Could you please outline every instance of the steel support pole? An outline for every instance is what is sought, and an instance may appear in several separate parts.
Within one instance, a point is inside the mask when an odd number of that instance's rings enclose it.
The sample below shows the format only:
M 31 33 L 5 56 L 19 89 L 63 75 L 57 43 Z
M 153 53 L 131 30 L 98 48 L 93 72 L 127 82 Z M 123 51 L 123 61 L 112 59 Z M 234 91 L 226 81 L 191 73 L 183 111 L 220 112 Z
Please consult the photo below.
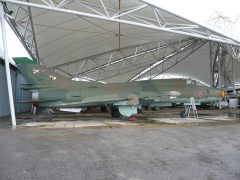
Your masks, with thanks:
M 223 50 L 220 46 L 220 51 L 219 52 L 220 54 L 218 56 L 218 86 L 220 90 L 222 87 L 222 81 L 221 74 L 222 73 L 221 70 L 222 65 L 221 67 L 222 53 Z M 219 103 L 219 109 L 222 109 L 221 100 L 220 98 Z
M 213 50 L 212 43 L 213 42 L 209 41 L 210 53 L 210 67 L 211 79 L 211 83 L 210 83 L 213 88 L 214 86 L 214 76 L 213 73 L 214 75 L 213 68 L 213 63 L 212 52 Z
M 235 70 L 234 63 L 234 59 L 231 59 L 232 63 L 232 80 L 233 90 L 233 94 L 234 96 L 237 95 L 235 84 Z
M 1 21 L 2 36 L 3 42 L 3 48 L 5 63 L 6 74 L 7 82 L 8 91 L 9 101 L 11 116 L 12 126 L 15 127 L 16 127 L 16 121 L 15 112 L 13 96 L 12 86 L 11 79 L 10 68 L 8 56 L 7 40 L 6 35 L 5 16 L 3 5 L 4 4 L 0 3 Z

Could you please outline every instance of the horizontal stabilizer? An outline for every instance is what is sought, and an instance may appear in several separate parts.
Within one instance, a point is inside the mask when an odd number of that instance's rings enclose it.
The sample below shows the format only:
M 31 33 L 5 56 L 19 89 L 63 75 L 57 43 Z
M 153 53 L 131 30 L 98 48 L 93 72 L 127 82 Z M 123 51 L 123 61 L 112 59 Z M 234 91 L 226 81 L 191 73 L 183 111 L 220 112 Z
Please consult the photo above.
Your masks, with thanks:
M 37 102 L 45 103 L 46 102 L 50 102 L 59 101 L 63 99 L 48 99 L 46 100 L 37 100 Z M 22 101 L 18 101 L 14 103 L 31 103 L 35 100 L 26 100 Z
M 30 86 L 34 84 L 32 83 L 23 83 L 19 85 L 23 86 Z
M 52 87 L 45 85 L 32 85 L 28 84 L 30 85 L 21 85 L 20 89 L 25 90 L 35 90 L 48 88 L 52 88 Z
M 15 103 L 32 103 L 32 100 L 25 100 L 23 101 L 18 101 Z

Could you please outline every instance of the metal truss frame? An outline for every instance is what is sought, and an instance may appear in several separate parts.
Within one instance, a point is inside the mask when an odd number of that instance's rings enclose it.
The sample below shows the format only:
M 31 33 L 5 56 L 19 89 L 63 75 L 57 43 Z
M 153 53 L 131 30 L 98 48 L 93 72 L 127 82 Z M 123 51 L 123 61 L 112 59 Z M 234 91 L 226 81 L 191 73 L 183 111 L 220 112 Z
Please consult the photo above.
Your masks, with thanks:
M 138 81 L 146 79 L 153 79 L 165 72 L 179 63 L 185 59 L 196 51 L 205 44 L 207 43 L 207 41 L 198 39 L 194 39 L 186 43 L 184 43 L 180 41 L 178 45 L 178 49 L 177 49 L 173 51 L 169 54 L 159 59 L 158 60 L 158 61 L 152 64 L 146 68 L 140 73 L 130 79 L 129 81 Z
M 6 6 L 4 6 L 5 15 L 5 19 L 6 19 L 8 23 L 11 27 L 20 40 L 27 51 L 31 57 L 39 61 L 40 58 L 39 57 L 36 39 L 35 36 L 34 27 L 31 12 L 31 8 L 29 7 L 18 5 L 17 5 L 13 15 L 13 12 L 8 10 Z M 21 14 L 21 19 L 18 18 L 18 14 Z
M 180 54 L 188 49 L 196 43 L 196 48 L 198 43 L 196 38 L 186 38 L 186 39 L 149 43 L 142 44 L 140 45 L 127 47 L 106 52 L 98 54 L 88 57 L 74 60 L 70 62 L 63 63 L 49 68 L 60 71 L 65 74 L 73 78 L 81 78 L 94 79 L 97 81 L 102 81 L 110 78 L 116 76 L 132 71 L 136 71 L 138 69 L 143 70 L 140 76 L 132 77 L 134 78 L 129 77 L 128 81 L 134 80 L 150 71 L 156 67 L 161 65 L 163 66 L 168 60 L 172 62 L 174 56 L 176 59 L 173 63 L 179 63 Z M 99 58 L 101 58 L 106 60 L 103 63 L 99 64 Z M 64 69 L 69 69 L 70 67 L 72 71 L 72 74 L 70 74 Z M 202 42 L 207 42 L 204 40 L 198 40 Z M 167 55 L 167 51 L 172 55 Z M 74 71 L 71 67 L 76 67 Z M 162 67 L 161 69 L 166 69 Z
M 208 41 L 198 39 L 194 38 L 188 38 L 179 40 L 149 43 L 123 48 L 120 50 L 117 49 L 112 51 L 106 52 L 89 57 L 75 60 L 70 62 L 64 63 L 50 67 L 62 72 L 67 75 L 71 78 L 90 79 L 97 81 L 101 81 L 130 72 L 140 70 L 138 71 L 142 71 L 133 77 L 130 77 L 126 80 L 130 81 L 146 79 L 152 79 L 171 68 L 182 61 L 187 57 L 193 53 L 202 46 L 208 42 Z M 106 62 L 99 65 L 98 61 L 103 55 L 106 60 L 104 61 Z M 66 70 L 70 68 L 73 73 L 74 74 L 69 74 Z M 126 54 L 125 50 L 128 50 L 128 55 L 123 55 Z M 73 71 L 74 68 L 71 67 L 76 67 L 76 71 Z
M 151 29 L 180 34 L 188 36 L 193 37 L 234 45 L 239 47 L 240 42 L 228 35 L 218 31 L 210 28 L 205 25 L 198 23 L 175 14 L 169 11 L 159 7 L 154 6 L 154 5 L 142 0 L 135 0 L 141 4 L 136 6 L 128 9 L 123 9 L 119 10 L 118 8 L 107 7 L 104 0 L 99 0 L 94 3 L 90 3 L 80 0 L 76 0 L 72 1 L 68 0 L 62 0 L 58 2 L 51 0 L 40 0 L 33 3 L 28 2 L 28 0 L 0 0 L 2 2 L 17 4 L 18 7 L 32 7 L 54 11 L 77 15 L 109 21 L 119 23 L 142 27 Z M 166 19 L 163 14 L 169 15 L 185 21 L 185 23 L 179 23 L 177 24 Z M 151 18 L 138 15 L 147 7 L 151 12 Z M 79 11 L 69 8 L 69 4 L 76 6 L 74 7 L 80 6 L 81 8 L 85 8 L 85 11 Z M 89 13 L 90 10 L 93 13 Z
M 80 0 L 76 0 L 72 1 L 68 0 L 61 0 L 57 2 L 52 0 L 40 0 L 33 3 L 28 0 L 0 0 L 3 4 L 8 3 L 16 4 L 16 8 L 14 15 L 4 6 L 5 15 L 7 20 L 31 56 L 40 61 L 34 29 L 34 26 L 31 13 L 31 7 L 71 14 L 119 23 L 145 28 L 183 35 L 211 41 L 211 42 L 221 44 L 226 44 L 228 52 L 231 54 L 234 59 L 240 60 L 240 42 L 228 35 L 208 27 L 198 22 L 192 21 L 160 7 L 158 7 L 143 0 L 135 0 L 140 4 L 127 9 L 122 9 L 107 7 L 105 0 L 99 0 L 94 3 L 91 3 Z M 101 80 L 101 73 L 104 71 L 111 71 L 113 77 L 120 74 L 123 72 L 115 70 L 124 68 L 124 62 L 135 57 L 147 54 L 153 54 L 154 51 L 158 51 L 157 46 L 151 50 L 144 46 L 145 52 L 138 53 L 140 47 L 136 46 L 135 53 L 126 58 L 122 53 L 113 50 L 109 58 L 109 62 L 103 65 L 98 65 L 96 61 L 91 60 L 91 57 L 82 61 L 85 63 L 90 63 L 96 67 L 88 71 L 75 74 L 70 74 L 61 67 L 56 67 L 61 71 L 73 77 L 98 74 L 98 76 L 95 80 Z M 185 53 L 190 54 L 199 44 L 194 45 L 193 43 L 187 45 L 183 45 L 182 49 L 178 49 L 170 54 L 170 56 L 162 57 L 162 60 L 155 56 L 155 60 L 156 62 L 146 68 L 146 64 L 143 65 L 131 63 L 137 68 L 143 68 L 143 72 L 131 78 L 130 81 L 145 78 L 147 73 L 151 79 L 156 77 L 156 73 L 153 73 L 154 69 L 163 70 L 166 60 L 171 59 Z M 118 61 L 123 63 L 122 67 L 115 69 L 109 67 L 119 62 L 111 61 L 113 56 L 117 56 L 121 57 Z M 170 16 L 180 20 L 185 23 L 174 23 L 165 17 Z M 25 14 L 24 18 L 27 19 L 26 24 L 21 23 L 23 19 L 19 19 L 18 15 L 20 11 Z M 147 7 L 151 15 L 152 16 L 146 16 L 143 12 Z M 79 6 L 81 10 L 72 9 L 70 5 Z M 199 42 L 203 40 L 193 41 L 195 42 Z M 164 64 L 159 62 L 164 61 Z
M 230 47 L 220 43 L 210 42 L 210 70 L 212 78 L 212 86 L 215 87 L 222 89 L 226 88 L 231 87 L 234 89 L 235 89 L 235 82 L 234 67 L 234 63 L 235 57 L 231 54 L 228 53 L 228 48 Z

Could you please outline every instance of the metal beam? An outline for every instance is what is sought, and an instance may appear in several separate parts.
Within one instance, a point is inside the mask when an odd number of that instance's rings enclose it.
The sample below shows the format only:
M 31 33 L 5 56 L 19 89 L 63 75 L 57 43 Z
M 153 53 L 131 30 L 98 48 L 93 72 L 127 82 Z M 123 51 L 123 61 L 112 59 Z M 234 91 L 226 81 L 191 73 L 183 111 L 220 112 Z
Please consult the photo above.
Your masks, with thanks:
M 117 64 L 119 65 L 119 69 L 126 68 L 125 64 L 129 61 L 131 65 L 139 65 L 139 62 L 136 62 L 136 58 L 141 56 L 145 56 L 148 54 L 152 54 L 153 58 L 154 59 L 150 60 L 155 62 L 154 58 L 155 59 L 159 57 L 154 56 L 153 52 L 159 52 L 160 55 L 160 51 L 169 47 L 173 47 L 179 43 L 179 39 L 174 41 L 167 41 L 159 43 L 159 42 L 141 44 L 141 45 L 126 47 L 121 49 L 121 52 L 127 51 L 131 50 L 133 52 L 129 55 L 125 55 L 119 56 L 118 54 L 119 50 L 110 51 L 103 53 L 98 54 L 90 57 L 80 59 L 65 63 L 52 67 L 50 68 L 58 69 L 56 68 L 62 67 L 73 64 L 77 64 L 79 62 L 84 61 L 93 60 L 98 57 L 109 55 L 109 58 L 106 58 L 106 62 L 104 64 L 98 65 L 90 69 L 86 69 L 82 71 L 81 71 L 77 74 L 80 76 L 86 75 L 90 73 L 97 73 L 102 71 L 103 72 L 112 71 L 110 67 Z M 113 54 L 118 57 L 120 57 L 120 58 L 113 60 L 112 59 Z M 189 38 L 181 40 L 182 42 L 186 42 L 190 40 Z M 153 47 L 149 48 L 150 44 L 151 46 L 156 45 Z M 143 49 L 142 47 L 147 47 Z M 142 50 L 140 52 L 139 48 L 140 49 Z M 116 70 L 116 69 L 117 68 L 113 69 Z
M 231 54 L 230 55 L 227 48 L 228 47 L 223 44 L 219 43 L 212 43 L 211 47 L 210 48 L 210 58 L 211 66 L 212 86 L 215 87 L 222 89 L 220 88 L 234 87 L 235 83 L 234 70 L 233 64 L 234 58 Z
M 34 30 L 31 13 L 30 7 L 26 7 L 26 9 L 25 9 L 19 5 L 16 7 L 16 11 L 14 15 L 12 16 L 11 17 L 10 12 L 5 5 L 4 7 L 3 7 L 6 14 L 6 20 L 13 30 L 28 53 L 32 58 L 38 60 L 36 61 L 41 61 L 38 59 L 40 59 L 39 57 L 36 39 L 35 35 Z M 17 24 L 16 19 L 18 17 L 18 13 L 23 13 L 23 11 L 26 15 L 25 18 L 28 18 L 30 22 L 31 23 L 26 24 L 26 26 L 24 27 L 20 27 L 26 29 L 26 31 L 28 34 L 28 36 L 25 36 L 24 32 L 21 32 L 20 28 Z M 19 11 L 23 10 L 22 11 L 22 12 Z M 29 38 L 30 36 L 30 40 Z
M 86 59 L 91 59 L 107 54 L 111 54 L 111 53 L 119 51 L 119 49 L 115 49 L 113 50 L 104 52 L 90 56 L 78 59 L 73 60 L 69 62 L 62 63 L 54 66 L 50 66 L 49 68 L 54 69 L 68 65 L 77 63 L 83 61 L 88 60 Z M 145 44 L 150 44 L 148 43 L 143 44 L 130 46 L 122 48 L 121 49 L 121 50 L 135 48 L 139 46 L 145 45 Z
M 5 64 L 6 73 L 7 81 L 8 92 L 9 100 L 10 110 L 11 114 L 11 118 L 12 126 L 15 127 L 16 125 L 15 109 L 14 106 L 13 94 L 11 78 L 11 75 L 9 61 L 8 53 L 7 42 L 6 32 L 5 21 L 5 15 L 3 5 L 4 4 L 0 3 L 1 23 L 2 32 L 3 44 L 3 49 Z
M 195 24 L 199 25 L 201 27 L 207 29 L 205 30 L 209 30 L 217 34 L 222 35 L 226 38 L 228 38 L 234 41 L 235 42 L 240 43 L 240 41 L 231 37 L 231 36 L 223 32 L 221 32 L 217 30 L 213 29 L 202 23 L 194 21 L 195 20 L 188 19 L 184 17 L 172 12 L 161 7 L 161 9 L 158 5 L 158 7 L 153 4 L 148 2 L 145 0 L 138 0 L 149 5 L 150 6 L 158 8 L 168 13 L 180 18 L 192 23 Z M 211 33 L 209 32 L 210 34 L 209 35 L 211 36 Z
M 72 1 L 64 0 L 58 1 L 46 0 L 30 2 L 27 0 L 0 0 L 0 2 L 4 2 L 16 4 L 17 6 L 15 14 L 12 18 L 9 14 L 6 18 L 32 57 L 39 59 L 38 51 L 34 30 L 32 17 L 30 8 L 32 7 L 81 16 L 119 23 L 145 28 L 166 32 L 180 34 L 186 36 L 194 37 L 220 43 L 226 43 L 228 51 L 234 58 L 240 61 L 240 42 L 228 35 L 219 31 L 210 28 L 203 24 L 191 20 L 174 13 L 161 7 L 158 7 L 143 0 L 136 0 L 136 5 L 130 8 L 126 9 L 121 8 L 121 10 L 117 8 L 107 7 L 107 3 L 105 0 L 101 0 L 91 3 L 79 0 Z M 133 56 L 132 66 L 136 66 L 135 61 L 136 57 L 152 53 L 153 57 L 154 56 L 153 52 L 158 49 L 152 48 L 152 51 L 146 48 L 146 51 L 139 52 L 137 48 L 132 55 L 125 56 L 114 61 L 111 57 L 106 64 L 100 64 L 93 68 L 84 71 L 80 70 L 80 75 L 87 75 L 96 71 L 98 75 L 97 79 L 101 79 L 100 74 L 108 71 L 113 74 L 111 66 L 118 71 L 113 73 L 116 75 L 119 74 L 121 69 L 125 67 L 125 62 L 129 63 Z M 29 23 L 24 27 L 24 26 L 19 29 L 16 21 L 18 13 L 21 9 L 25 11 L 27 17 L 23 17 L 29 19 Z M 52 67 L 61 69 L 58 69 L 62 72 L 66 70 L 60 68 L 68 65 L 82 61 L 86 62 L 82 65 L 88 64 L 92 58 L 96 58 L 97 54 L 88 60 L 87 58 L 79 59 Z M 173 22 L 167 18 L 168 16 L 181 20 L 180 23 Z M 32 36 L 32 43 L 28 43 L 26 35 L 30 33 Z M 149 69 L 149 73 L 156 67 L 160 67 L 156 64 Z M 77 6 L 81 6 L 81 10 L 77 10 Z M 25 33 L 20 32 L 21 29 L 25 29 Z M 122 65 L 118 67 L 115 67 L 118 63 Z M 176 55 L 177 58 L 179 52 L 175 51 Z M 68 72 L 64 72 L 71 76 L 73 75 Z M 67 6 L 70 2 L 72 6 Z M 92 60 L 93 64 L 97 63 Z M 74 9 L 68 8 L 70 7 L 74 7 Z M 115 50 L 111 51 L 115 53 Z M 147 13 L 145 13 L 147 8 Z M 90 11 L 90 13 L 85 13 Z M 5 9 L 6 13 L 7 9 Z M 178 49 L 177 47 L 173 47 Z
M 162 73 L 167 70 L 164 70 L 163 72 L 163 67 L 164 63 L 175 57 L 176 57 L 176 63 L 174 61 L 174 66 L 175 64 L 179 63 L 178 57 L 180 54 L 190 50 L 196 46 L 203 45 L 203 43 L 206 43 L 206 41 L 202 41 L 204 42 L 194 39 L 196 40 L 188 40 L 190 41 L 186 44 L 183 44 L 183 45 L 172 52 L 168 55 L 162 58 L 158 59 L 158 61 L 152 64 L 146 68 L 140 73 L 131 78 L 129 81 L 140 80 L 142 78 L 146 77 L 149 72 L 152 72 L 153 69 L 162 65 L 162 71 L 161 71 L 155 75 L 149 78 L 153 79 L 158 75 Z M 189 55 L 193 53 L 195 50 L 189 52 Z M 181 42 L 179 42 L 178 45 L 181 45 Z M 182 60 L 187 57 L 184 57 L 184 58 L 180 60 Z
M 166 71 L 182 61 L 187 57 L 196 51 L 206 43 L 206 41 L 204 42 L 202 42 L 197 45 L 194 45 L 194 47 L 189 48 L 188 47 L 187 52 L 183 52 L 184 55 L 175 62 L 166 68 L 165 69 L 163 68 L 156 74 L 151 77 L 151 79 L 152 79 Z M 127 73 L 140 69 L 145 68 L 140 72 L 145 71 L 143 70 L 147 68 L 145 67 L 149 65 L 145 63 L 138 63 L 138 66 L 136 68 L 128 70 L 110 77 L 105 77 L 100 79 L 101 81 L 104 80 L 109 79 L 113 77 L 114 77 Z M 159 61 L 156 62 L 166 62 L 164 63 L 170 62 L 173 60 L 171 59 L 175 57 L 179 54 L 174 52 L 176 51 L 174 51 L 170 54 L 175 54 L 171 56 L 165 56 L 157 60 Z M 136 80 L 141 80 L 147 77 L 145 76 L 142 77 L 138 76 L 140 77 Z M 155 68 L 159 67 L 159 65 L 163 65 L 163 63 L 161 63 Z M 132 78 L 131 78 L 127 81 L 131 81 Z
M 39 63 L 41 62 L 40 59 L 38 51 L 37 43 L 35 35 L 34 25 L 31 11 L 31 7 L 28 7 L 29 18 L 31 26 L 32 31 L 32 35 L 33 41 L 35 48 L 35 52 L 36 58 Z M 26 0 L 28 1 L 30 0 Z
M 240 46 L 240 42 L 225 34 L 221 32 L 212 29 L 204 25 L 182 17 L 178 15 L 159 7 L 157 7 L 145 1 L 139 1 L 143 4 L 148 5 L 144 8 L 149 7 L 150 10 L 153 9 L 161 11 L 173 15 L 186 21 L 185 25 L 181 24 L 175 25 L 168 21 L 167 24 L 171 24 L 171 28 L 163 26 L 159 26 L 158 19 L 157 21 L 156 15 L 154 21 L 157 23 L 154 23 L 145 19 L 137 17 L 138 16 L 132 13 L 143 10 L 141 8 L 133 12 L 129 12 L 122 16 L 118 19 L 113 16 L 109 16 L 98 14 L 92 13 L 88 13 L 67 8 L 63 6 L 58 6 L 63 2 L 55 3 L 58 5 L 54 6 L 48 3 L 40 3 L 43 1 L 38 1 L 33 3 L 16 0 L 0 0 L 0 1 L 10 3 L 38 8 L 43 9 L 71 14 L 79 15 L 85 17 L 93 18 L 103 20 L 131 25 L 146 28 L 162 31 L 166 32 L 179 34 L 208 40 Z M 108 12 L 109 15 L 110 8 L 104 6 L 100 6 L 102 10 Z M 77 6 L 79 1 L 69 1 L 64 4 L 65 5 L 71 2 L 72 3 L 76 3 Z M 94 5 L 99 7 L 99 4 L 95 4 L 91 3 Z M 154 10 L 152 10 L 153 18 L 154 16 Z M 134 21 L 133 17 L 139 19 Z M 118 10 L 115 10 L 115 14 L 118 13 Z M 187 22 L 187 30 L 185 26 Z M 195 25 L 191 29 L 191 25 Z M 198 27 L 198 31 L 194 30 Z M 133 18 L 129 20 L 129 17 Z M 124 19 L 125 15 L 127 18 Z
M 128 62 L 127 65 L 122 66 L 122 63 L 119 63 L 117 67 L 116 65 L 107 71 L 102 67 L 97 67 L 91 70 L 87 70 L 83 73 L 80 73 L 81 76 L 85 76 L 90 77 L 94 79 L 96 75 L 97 76 L 99 80 L 103 80 L 122 75 L 123 74 L 134 71 L 138 70 L 139 74 L 133 77 L 137 77 L 135 78 L 130 78 L 129 81 L 134 80 L 140 80 L 145 78 L 148 77 L 152 79 L 153 78 L 169 69 L 182 61 L 187 57 L 193 53 L 205 44 L 208 42 L 206 41 L 197 40 L 192 39 L 192 40 L 188 39 L 188 41 L 184 40 L 182 41 L 178 41 L 178 43 L 174 44 L 173 49 L 170 53 L 170 55 L 163 55 L 166 53 L 161 53 L 162 56 L 157 56 L 153 53 L 154 51 L 153 51 L 148 52 L 149 49 L 145 49 L 144 47 L 142 53 L 146 51 L 148 55 L 148 59 L 144 60 L 144 55 L 146 55 L 146 53 L 142 54 L 142 59 L 139 63 L 139 61 L 134 64 L 130 64 L 134 58 L 135 57 L 131 57 L 131 59 L 127 59 Z M 152 74 L 151 72 L 151 77 L 147 74 L 153 70 L 154 70 Z M 159 44 L 155 49 L 156 54 L 158 50 Z M 120 59 L 123 63 L 124 60 L 118 58 L 117 63 Z M 107 63 L 103 65 L 100 66 L 106 66 L 106 68 L 108 64 Z M 99 73 L 104 75 L 100 77 L 99 78 Z M 114 75 L 110 74 L 114 71 Z M 166 65 L 163 67 L 164 62 Z M 134 65 L 137 68 L 133 68 Z M 164 51 L 164 47 L 162 50 Z M 161 69 L 158 68 L 161 67 Z

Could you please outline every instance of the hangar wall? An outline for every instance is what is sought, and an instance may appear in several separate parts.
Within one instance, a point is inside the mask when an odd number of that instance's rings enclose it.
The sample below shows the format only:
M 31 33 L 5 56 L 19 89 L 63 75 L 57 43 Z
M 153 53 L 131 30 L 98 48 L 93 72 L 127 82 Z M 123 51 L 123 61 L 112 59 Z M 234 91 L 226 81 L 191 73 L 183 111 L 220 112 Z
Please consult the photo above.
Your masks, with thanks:
M 17 102 L 31 99 L 31 93 L 28 91 L 24 91 L 20 89 L 20 84 L 24 83 L 24 79 L 21 74 L 17 72 L 17 68 L 16 68 L 13 66 L 11 66 L 11 75 L 12 81 L 13 93 L 15 105 L 15 109 L 16 113 L 19 112 L 25 112 L 30 110 L 31 106 L 31 104 L 29 103 L 15 103 Z M 4 60 L 0 58 L 0 117 L 10 115 L 10 111 L 8 95 L 7 84 L 5 69 Z

